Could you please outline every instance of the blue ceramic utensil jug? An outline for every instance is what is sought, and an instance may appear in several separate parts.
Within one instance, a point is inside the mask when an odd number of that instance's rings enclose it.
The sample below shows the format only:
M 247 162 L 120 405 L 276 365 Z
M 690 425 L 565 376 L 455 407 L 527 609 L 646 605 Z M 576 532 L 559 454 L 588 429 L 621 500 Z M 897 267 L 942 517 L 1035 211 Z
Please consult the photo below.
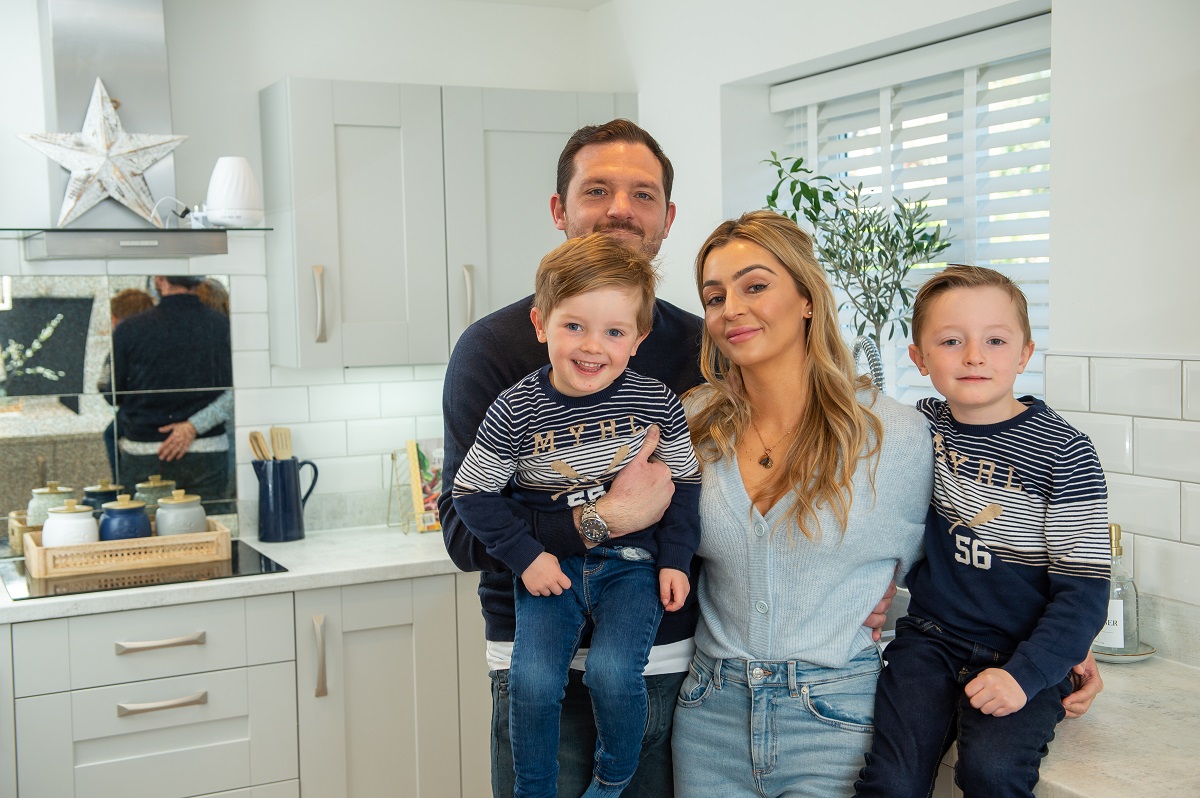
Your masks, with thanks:
M 312 461 L 300 461 L 293 457 L 285 460 L 254 460 L 252 464 L 259 481 L 259 539 L 265 542 L 286 542 L 305 538 L 303 508 L 317 481 L 318 469 Z M 312 480 L 307 491 L 301 495 L 299 472 L 304 465 L 312 468 Z

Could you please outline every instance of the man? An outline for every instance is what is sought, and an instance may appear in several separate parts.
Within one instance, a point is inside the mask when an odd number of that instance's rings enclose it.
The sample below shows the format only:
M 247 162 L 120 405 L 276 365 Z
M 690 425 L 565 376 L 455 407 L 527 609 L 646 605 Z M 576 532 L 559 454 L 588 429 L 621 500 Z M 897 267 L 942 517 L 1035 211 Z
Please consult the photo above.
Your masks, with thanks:
M 192 290 L 202 279 L 189 276 L 156 276 L 153 283 L 161 298 L 158 305 L 126 320 L 113 330 L 113 388 L 116 393 L 119 479 L 129 487 L 155 473 L 175 481 L 178 486 L 209 500 L 228 498 L 227 438 L 223 421 L 200 432 L 189 420 L 219 399 L 232 383 L 229 317 L 205 306 Z M 172 448 L 179 437 L 180 426 L 198 435 L 189 435 L 178 451 Z M 210 512 L 229 512 L 224 503 L 211 507 Z
M 556 191 L 549 204 L 555 226 L 573 238 L 599 232 L 613 236 L 627 246 L 654 257 L 669 232 L 677 210 L 671 199 L 673 167 L 656 140 L 634 123 L 620 119 L 598 126 L 586 126 L 571 136 L 559 158 Z M 533 297 L 527 297 L 474 323 L 460 338 L 448 365 L 443 395 L 444 437 L 443 485 L 450 486 L 490 404 L 503 390 L 549 362 L 545 347 L 538 343 L 529 315 Z M 482 572 L 479 593 L 484 615 L 493 699 L 492 738 L 492 785 L 495 798 L 508 798 L 514 791 L 509 729 L 508 662 L 511 655 L 514 623 L 513 575 L 487 554 L 454 512 L 450 490 L 443 490 L 438 504 L 447 551 L 460 570 Z M 674 794 L 670 746 L 670 736 L 675 700 L 691 659 L 698 612 L 694 590 L 679 612 L 664 614 L 645 673 L 649 700 L 649 712 L 639 767 L 624 796 L 668 798 Z M 700 319 L 660 299 L 656 303 L 652 330 L 628 365 L 630 369 L 663 382 L 679 394 L 699 383 Z M 659 520 L 674 492 L 668 467 L 649 459 L 651 436 L 640 457 L 623 469 L 593 509 L 613 537 L 646 528 Z M 564 797 L 581 795 L 589 784 L 593 768 L 595 733 L 590 702 L 579 671 L 572 670 L 564 700 L 559 756 L 559 794 Z M 583 509 L 577 506 L 572 513 L 533 513 L 510 501 L 513 511 L 525 518 L 545 549 L 560 559 L 583 554 L 587 549 L 578 529 Z M 880 627 L 889 597 L 868 620 L 868 625 Z M 696 584 L 697 568 L 693 563 L 692 584 Z M 573 664 L 580 668 L 584 653 Z

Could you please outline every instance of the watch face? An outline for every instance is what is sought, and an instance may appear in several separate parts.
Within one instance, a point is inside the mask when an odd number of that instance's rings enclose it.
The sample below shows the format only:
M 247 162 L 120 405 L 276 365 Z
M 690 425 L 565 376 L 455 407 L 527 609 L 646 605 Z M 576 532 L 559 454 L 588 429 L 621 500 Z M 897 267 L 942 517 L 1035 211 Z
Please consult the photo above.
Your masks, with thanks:
M 586 539 L 592 542 L 599 543 L 606 541 L 609 537 L 607 526 L 602 522 L 596 519 L 588 518 L 580 521 L 580 532 Z

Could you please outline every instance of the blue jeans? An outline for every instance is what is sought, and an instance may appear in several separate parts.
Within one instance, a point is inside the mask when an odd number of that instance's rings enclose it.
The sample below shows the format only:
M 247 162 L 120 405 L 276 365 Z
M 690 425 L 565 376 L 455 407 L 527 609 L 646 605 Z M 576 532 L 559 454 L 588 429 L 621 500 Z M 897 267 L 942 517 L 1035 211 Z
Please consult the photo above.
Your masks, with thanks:
M 532 596 L 518 578 L 515 583 L 516 629 L 509 681 L 510 697 L 510 726 L 517 798 L 555 798 L 558 788 L 558 742 L 561 734 L 560 719 L 570 663 L 590 618 L 594 625 L 584 678 L 594 710 L 597 736 L 594 774 L 584 796 L 617 796 L 628 785 L 637 768 L 648 711 L 647 689 L 642 675 L 662 612 L 656 567 L 650 559 L 625 559 L 621 549 L 598 548 L 583 556 L 564 559 L 560 564 L 573 587 L 557 596 Z
M 881 664 L 878 650 L 872 646 L 859 653 L 843 668 L 823 668 L 799 661 L 714 660 L 698 652 L 679 692 L 673 741 L 676 794 L 681 798 L 756 798 L 779 796 L 821 798 L 848 796 L 871 739 L 875 687 Z
M 858 796 L 875 796 L 925 798 L 930 795 L 941 759 L 957 737 L 958 755 L 955 780 L 966 796 L 1032 796 L 1041 759 L 1045 756 L 1057 722 L 1066 715 L 1061 700 L 1073 690 L 1069 677 L 1031 697 L 1020 711 L 1000 718 L 986 715 L 971 706 L 963 687 L 984 669 L 1002 666 L 1010 656 L 959 637 L 929 621 L 909 615 L 897 622 L 896 637 L 885 649 L 886 668 L 880 678 L 875 714 L 876 736 L 856 787 Z
M 671 736 L 676 700 L 686 672 L 644 676 L 648 697 L 648 717 L 637 771 L 623 794 L 624 798 L 671 798 L 675 795 L 671 749 Z M 592 705 L 581 671 L 571 670 L 561 713 L 558 791 L 562 798 L 581 796 L 591 783 L 596 743 L 596 732 Z M 491 744 L 491 766 L 493 798 L 514 798 L 514 774 L 510 733 L 509 670 L 494 670 L 489 672 L 492 683 L 493 710 Z

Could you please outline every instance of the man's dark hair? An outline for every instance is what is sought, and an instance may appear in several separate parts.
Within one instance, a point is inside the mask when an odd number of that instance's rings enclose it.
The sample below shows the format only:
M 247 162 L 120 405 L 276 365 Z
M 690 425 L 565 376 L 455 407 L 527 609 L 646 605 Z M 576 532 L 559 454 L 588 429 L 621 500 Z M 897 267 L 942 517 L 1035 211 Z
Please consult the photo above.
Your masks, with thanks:
M 164 279 L 170 284 L 174 286 L 192 289 L 199 285 L 202 281 L 202 278 L 194 276 L 164 276 Z
M 561 153 L 558 163 L 556 193 L 565 201 L 569 184 L 576 171 L 575 157 L 582 148 L 589 145 L 616 142 L 639 144 L 646 146 L 661 164 L 663 175 L 663 186 L 666 202 L 670 202 L 673 183 L 673 166 L 656 140 L 646 131 L 628 119 L 620 118 L 601 125 L 584 126 L 575 132 L 570 138 Z

